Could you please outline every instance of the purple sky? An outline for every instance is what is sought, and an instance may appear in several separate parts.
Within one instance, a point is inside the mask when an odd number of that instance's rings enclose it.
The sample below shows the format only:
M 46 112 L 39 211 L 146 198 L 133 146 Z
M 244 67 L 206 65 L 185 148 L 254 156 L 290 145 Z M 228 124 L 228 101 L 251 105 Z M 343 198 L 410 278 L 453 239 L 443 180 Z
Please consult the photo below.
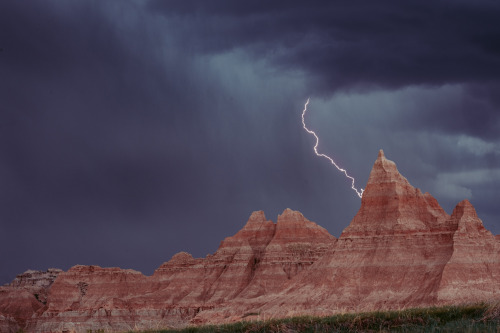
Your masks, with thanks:
M 447 1 L 232 1 L 228 0 L 110 1 L 2 0 L 0 10 L 0 285 L 28 269 L 67 268 L 79 264 L 133 268 L 148 274 L 178 251 L 187 251 L 198 257 L 214 252 L 222 239 L 240 230 L 253 210 L 263 210 L 273 222 L 286 207 L 299 211 L 337 236 L 349 223 L 361 204 L 346 178 L 311 150 L 315 140 L 302 129 L 300 115 L 308 96 L 311 100 L 306 121 L 320 135 L 320 151 L 330 155 L 356 179 L 357 187 L 364 187 L 380 147 L 412 184 L 434 195 L 449 214 L 460 200 L 469 198 L 487 228 L 497 235 L 500 231 L 500 2 L 493 0 Z

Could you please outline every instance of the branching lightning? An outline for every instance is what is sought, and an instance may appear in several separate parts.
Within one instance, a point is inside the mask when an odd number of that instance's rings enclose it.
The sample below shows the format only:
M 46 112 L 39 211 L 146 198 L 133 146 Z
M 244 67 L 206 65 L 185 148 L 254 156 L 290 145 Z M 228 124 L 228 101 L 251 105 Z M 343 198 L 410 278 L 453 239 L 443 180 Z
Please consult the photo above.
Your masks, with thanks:
M 313 135 L 315 137 L 316 141 L 314 148 L 314 151 L 317 156 L 326 158 L 330 161 L 332 165 L 333 165 L 349 179 L 351 180 L 351 187 L 356 193 L 361 199 L 364 191 L 362 188 L 359 191 L 355 186 L 355 181 L 354 177 L 350 176 L 345 169 L 342 168 L 338 166 L 334 160 L 330 157 L 324 154 L 318 152 L 319 139 L 315 132 L 307 128 L 306 124 L 305 123 L 305 114 L 307 111 L 307 107 L 309 103 L 309 97 L 307 101 L 305 104 L 304 109 L 302 113 L 302 121 L 303 127 L 308 133 Z

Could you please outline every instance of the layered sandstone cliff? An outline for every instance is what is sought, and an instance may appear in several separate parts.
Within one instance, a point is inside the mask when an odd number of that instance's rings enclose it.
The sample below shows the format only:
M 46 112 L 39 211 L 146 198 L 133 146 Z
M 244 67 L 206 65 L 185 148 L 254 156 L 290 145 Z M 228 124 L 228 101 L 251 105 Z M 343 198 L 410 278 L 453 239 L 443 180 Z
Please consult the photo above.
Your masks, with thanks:
M 36 313 L 25 325 L 28 332 L 51 332 L 99 330 L 122 331 L 134 329 L 153 329 L 165 327 L 180 327 L 192 322 L 205 322 L 203 315 L 211 313 L 217 318 L 239 320 L 244 314 L 237 311 L 253 307 L 253 300 L 264 299 L 281 290 L 284 284 L 318 260 L 335 240 L 325 229 L 308 220 L 300 213 L 287 209 L 279 216 L 276 224 L 266 219 L 263 212 L 254 212 L 242 230 L 221 242 L 218 250 L 205 258 L 193 258 L 190 254 L 183 252 L 174 255 L 171 260 L 160 266 L 150 278 L 136 271 L 94 266 L 75 266 L 68 271 L 60 274 L 49 290 L 47 305 L 29 311 Z M 234 314 L 229 308 L 237 310 Z
M 498 242 L 495 238 L 483 225 L 472 205 L 467 199 L 457 205 L 452 214 L 451 219 L 452 223 L 457 226 L 453 236 L 453 247 L 452 254 L 443 271 L 438 291 L 438 303 L 467 302 L 477 302 L 492 299 L 500 299 L 500 247 Z
M 38 310 L 42 309 L 47 302 L 48 291 L 51 286 L 57 277 L 63 271 L 58 269 L 50 269 L 46 271 L 37 271 L 29 270 L 24 273 L 17 276 L 11 284 L 0 287 L 0 332 L 16 332 L 20 329 L 26 326 L 27 322 Z
M 360 209 L 350 224 L 341 234 L 332 252 L 324 256 L 311 267 L 309 272 L 298 277 L 293 285 L 281 292 L 279 297 L 265 305 L 261 310 L 266 313 L 276 313 L 283 315 L 307 313 L 323 315 L 346 311 L 362 311 L 431 305 L 436 304 L 441 275 L 453 252 L 453 236 L 456 229 L 456 224 L 431 195 L 413 187 L 398 171 L 394 162 L 386 159 L 381 150 L 372 170 L 363 195 Z
M 500 240 L 484 228 L 473 207 L 467 200 L 459 203 L 450 217 L 432 196 L 415 188 L 399 173 L 395 164 L 380 152 L 372 170 L 357 214 L 338 239 L 316 224 L 307 220 L 301 213 L 287 209 L 278 218 L 277 223 L 267 220 L 263 212 L 254 212 L 242 230 L 222 241 L 217 251 L 205 258 L 194 258 L 186 252 L 180 252 L 158 268 L 152 276 L 145 276 L 136 271 L 92 266 L 75 266 L 66 272 L 55 271 L 40 273 L 31 271 L 19 276 L 11 285 L 0 288 L 0 332 L 16 332 L 20 327 L 29 332 L 84 332 L 91 330 L 124 331 L 134 329 L 153 329 L 203 323 L 218 323 L 250 319 L 263 319 L 303 314 L 328 315 L 336 312 L 386 309 L 495 300 L 500 299 Z

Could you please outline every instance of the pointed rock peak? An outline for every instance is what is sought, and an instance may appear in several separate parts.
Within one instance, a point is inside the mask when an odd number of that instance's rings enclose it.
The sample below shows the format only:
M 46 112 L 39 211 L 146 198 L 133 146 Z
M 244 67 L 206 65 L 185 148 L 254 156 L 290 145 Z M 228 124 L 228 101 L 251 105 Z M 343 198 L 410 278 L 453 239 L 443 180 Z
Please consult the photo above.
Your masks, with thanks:
M 245 226 L 234 235 L 223 240 L 220 245 L 218 251 L 225 251 L 228 249 L 236 249 L 242 246 L 250 245 L 253 248 L 264 246 L 270 242 L 274 234 L 276 226 L 271 220 L 267 220 L 263 211 L 254 211 L 251 215 Z
M 242 230 L 258 230 L 267 225 L 271 225 L 275 224 L 271 221 L 266 219 L 265 213 L 262 211 L 254 211 L 249 218 L 249 219 L 245 225 Z
M 385 159 L 384 151 L 381 149 L 379 151 L 377 160 Z
M 247 224 L 250 223 L 261 223 L 267 221 L 266 218 L 265 214 L 261 209 L 260 211 L 256 211 L 252 212 L 251 216 L 250 216 L 248 221 Z
M 278 215 L 278 223 L 288 221 L 294 220 L 295 221 L 302 221 L 307 219 L 303 216 L 303 214 L 298 211 L 291 210 L 290 208 L 286 208 L 281 215 Z
M 399 182 L 408 183 L 405 177 L 400 174 L 394 162 L 386 158 L 384 153 L 382 149 L 381 149 L 378 154 L 377 160 L 375 162 L 369 177 L 368 184 L 377 184 L 391 182 Z
M 321 242 L 326 240 L 330 241 L 335 239 L 335 237 L 329 234 L 328 231 L 314 222 L 308 220 L 301 212 L 292 210 L 288 208 L 283 211 L 283 213 L 277 217 L 276 232 L 273 239 L 273 242 L 279 242 L 285 240 L 291 240 L 303 242 L 313 242 L 311 243 Z
M 487 232 L 482 222 L 477 215 L 476 211 L 472 204 L 467 200 L 462 200 L 455 208 L 450 218 L 455 221 L 458 227 L 457 232 L 470 235 L 475 234 L 479 232 Z
M 445 223 L 450 218 L 431 195 L 422 193 L 419 189 L 412 186 L 405 177 L 400 174 L 394 162 L 386 158 L 384 153 L 381 149 L 372 169 L 362 197 L 360 209 L 351 223 L 342 234 L 345 238 L 354 235 L 361 235 L 417 231 L 428 230 L 436 228 L 446 228 Z
M 473 210 L 475 213 L 475 209 L 468 199 L 465 199 L 460 202 L 459 202 L 455 208 L 455 209 L 460 208 L 458 209 L 469 210 L 467 211 Z
M 454 209 L 452 214 L 452 218 L 455 218 L 459 220 L 466 218 L 469 219 L 478 219 L 476 211 L 474 207 L 469 201 L 469 200 L 466 199 L 457 204 L 457 205 Z

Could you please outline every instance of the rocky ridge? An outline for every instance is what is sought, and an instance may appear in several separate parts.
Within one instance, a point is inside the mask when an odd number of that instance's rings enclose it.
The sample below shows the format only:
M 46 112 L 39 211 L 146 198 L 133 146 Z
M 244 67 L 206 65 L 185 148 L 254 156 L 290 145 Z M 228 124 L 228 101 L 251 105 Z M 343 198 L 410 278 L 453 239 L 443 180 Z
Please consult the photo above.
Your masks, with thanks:
M 186 252 L 180 252 L 158 268 L 152 276 L 145 276 L 136 271 L 94 266 L 75 266 L 66 272 L 52 270 L 42 273 L 29 271 L 19 276 L 8 286 L 0 287 L 0 332 L 16 332 L 20 327 L 29 332 L 87 332 L 91 330 L 124 331 L 132 329 L 153 329 L 167 327 L 182 327 L 190 324 L 217 323 L 305 314 L 326 315 L 338 312 L 374 310 L 496 300 L 500 299 L 500 239 L 485 229 L 473 206 L 466 200 L 458 204 L 450 217 L 432 196 L 413 187 L 399 172 L 395 164 L 380 151 L 372 170 L 357 214 L 338 239 L 313 222 L 307 220 L 301 213 L 287 209 L 278 217 L 277 224 L 267 219 L 262 211 L 252 213 L 246 225 L 236 234 L 223 240 L 215 253 L 204 258 L 194 258 Z
M 28 320 L 38 311 L 44 307 L 47 302 L 48 290 L 62 270 L 58 269 L 50 269 L 46 271 L 39 271 L 29 270 L 17 276 L 11 284 L 0 287 L 0 332 L 16 332 L 20 329 L 26 326 Z

